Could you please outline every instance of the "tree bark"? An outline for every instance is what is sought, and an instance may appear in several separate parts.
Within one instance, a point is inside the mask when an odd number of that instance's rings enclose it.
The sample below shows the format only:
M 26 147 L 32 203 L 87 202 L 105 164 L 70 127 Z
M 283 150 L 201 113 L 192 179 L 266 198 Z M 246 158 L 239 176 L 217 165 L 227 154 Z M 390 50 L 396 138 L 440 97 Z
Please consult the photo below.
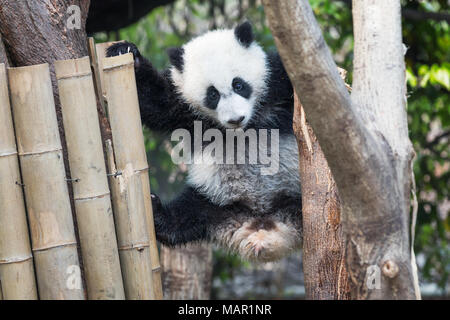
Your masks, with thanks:
M 54 61 L 78 58 L 88 55 L 85 27 L 90 1 L 86 0 L 74 0 L 69 2 L 61 0 L 42 1 L 24 0 L 19 1 L 7 0 L 0 0 L 0 33 L 6 48 L 6 54 L 10 60 L 10 64 L 16 67 L 49 63 L 55 105 L 67 179 L 71 179 L 69 167 L 66 141 L 63 127 L 61 111 L 54 66 Z M 80 7 L 80 29 L 68 29 L 67 23 L 72 14 L 68 9 L 72 4 Z M 72 186 L 69 181 L 68 185 L 73 217 L 75 218 Z M 79 244 L 79 238 L 77 233 L 77 241 Z M 75 226 L 77 220 L 74 218 Z
M 1 34 L 0 32 L 0 63 L 4 63 L 6 67 L 9 67 L 9 59 L 7 55 L 6 48 L 5 48 Z
M 315 133 L 338 186 L 342 210 L 342 220 L 346 237 L 346 261 L 351 280 L 352 299 L 413 299 L 419 297 L 416 271 L 411 252 L 410 231 L 410 198 L 412 173 L 411 164 L 414 154 L 408 135 L 406 113 L 405 72 L 401 34 L 400 2 L 396 0 L 366 0 L 354 1 L 353 8 L 355 43 L 355 60 L 352 97 L 348 94 L 307 0 L 289 1 L 285 0 L 275 1 L 264 0 L 265 11 L 283 62 L 303 105 L 307 118 Z
M 199 300 L 206 300 L 210 298 L 212 271 L 212 252 L 211 245 L 206 243 L 200 244 L 189 244 L 185 246 L 177 248 L 171 248 L 161 245 L 161 263 L 163 270 L 163 278 L 164 298 L 170 300 L 184 300 L 188 299 Z
M 350 299 L 349 277 L 346 266 L 345 257 L 345 244 L 341 221 L 340 201 L 336 184 L 316 137 L 311 127 L 306 121 L 304 110 L 297 96 L 295 96 L 294 115 L 294 131 L 297 138 L 299 150 L 299 164 L 302 187 L 303 248 L 303 269 L 305 282 L 306 298 L 313 300 L 346 300 Z

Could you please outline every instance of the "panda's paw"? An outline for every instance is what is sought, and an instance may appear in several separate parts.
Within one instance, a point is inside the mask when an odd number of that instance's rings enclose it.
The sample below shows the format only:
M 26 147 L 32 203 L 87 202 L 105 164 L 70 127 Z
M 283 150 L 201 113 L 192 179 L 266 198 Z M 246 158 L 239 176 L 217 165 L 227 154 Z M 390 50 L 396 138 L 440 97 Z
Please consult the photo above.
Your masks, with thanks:
M 111 57 L 129 53 L 132 53 L 134 57 L 135 61 L 135 67 L 139 67 L 142 57 L 138 49 L 135 44 L 128 42 L 119 42 L 114 44 L 107 48 L 106 53 L 106 57 Z
M 257 219 L 244 223 L 233 235 L 231 242 L 241 256 L 250 261 L 266 262 L 278 260 L 287 255 L 299 246 L 300 237 L 298 232 L 293 225 L 287 224 L 280 221 L 274 221 L 262 219 Z

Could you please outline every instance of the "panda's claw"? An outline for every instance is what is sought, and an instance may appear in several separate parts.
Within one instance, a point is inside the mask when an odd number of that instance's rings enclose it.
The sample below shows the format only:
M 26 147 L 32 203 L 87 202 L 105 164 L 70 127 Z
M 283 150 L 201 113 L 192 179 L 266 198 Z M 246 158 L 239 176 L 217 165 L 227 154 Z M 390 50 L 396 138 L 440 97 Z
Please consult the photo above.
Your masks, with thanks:
M 137 47 L 133 43 L 127 42 L 117 42 L 119 43 L 115 43 L 106 49 L 106 57 L 121 56 L 119 55 L 130 53 L 130 51 L 133 55 L 135 60 L 135 65 L 137 68 L 140 64 L 141 60 L 141 55 Z

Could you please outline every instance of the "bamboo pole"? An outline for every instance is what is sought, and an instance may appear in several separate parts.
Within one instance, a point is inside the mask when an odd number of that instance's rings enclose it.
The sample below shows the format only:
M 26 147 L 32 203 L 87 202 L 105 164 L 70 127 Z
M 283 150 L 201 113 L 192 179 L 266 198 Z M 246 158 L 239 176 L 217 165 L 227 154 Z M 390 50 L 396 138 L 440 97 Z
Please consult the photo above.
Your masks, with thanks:
M 108 47 L 115 43 L 117 43 L 117 41 L 111 41 L 113 42 L 109 42 L 99 43 L 95 45 L 96 50 L 97 62 L 98 69 L 99 71 L 100 87 L 102 94 L 102 98 L 105 99 L 106 97 L 106 89 L 104 83 L 103 62 L 103 61 L 106 57 L 106 51 Z
M 37 291 L 29 235 L 24 201 L 16 145 L 9 98 L 5 65 L 0 63 L 0 179 L 0 277 L 1 281 L 0 286 L 3 292 L 3 298 L 7 300 L 32 300 L 37 299 Z
M 150 188 L 148 182 L 148 168 L 141 126 L 132 54 L 103 59 L 103 83 L 106 94 L 114 147 L 114 163 L 110 167 L 122 173 L 112 182 L 113 200 L 118 228 L 119 248 L 121 253 L 124 276 L 127 297 L 140 297 L 162 299 L 162 294 L 159 262 L 152 217 L 150 197 Z M 128 269 L 138 262 L 144 274 L 138 275 L 134 272 L 129 273 Z M 144 279 L 149 280 L 148 287 L 143 287 Z M 139 279 L 141 286 L 134 287 Z M 138 257 L 136 251 L 141 252 Z
M 144 203 L 139 179 L 128 169 L 125 173 L 116 169 L 111 140 L 106 140 L 106 146 L 108 161 L 110 172 L 120 174 L 119 176 L 110 176 L 110 182 L 116 227 L 118 239 L 119 252 L 126 298 L 137 300 L 145 299 L 146 300 L 153 299 L 152 280 L 148 235 L 145 228 Z
M 9 69 L 9 74 L 11 97 L 18 149 L 24 185 L 25 196 L 32 241 L 39 294 L 41 299 L 84 299 L 84 295 L 77 251 L 77 247 L 65 173 L 61 146 L 48 64 L 39 65 Z
M 91 67 L 93 72 L 93 77 L 95 88 L 97 95 L 98 99 L 100 103 L 104 114 L 107 114 L 106 109 L 102 86 L 102 79 L 100 78 L 101 74 L 99 65 L 98 60 L 98 54 L 97 54 L 95 42 L 93 37 L 89 37 L 88 40 L 88 47 L 89 55 L 91 63 Z
M 55 61 L 55 68 L 61 102 L 64 126 L 65 130 L 70 168 L 72 178 L 76 179 L 73 185 L 75 206 L 83 262 L 86 278 L 87 293 L 89 299 L 118 300 L 125 298 L 119 259 L 117 243 L 104 157 L 97 110 L 96 99 L 89 58 L 85 57 L 79 59 L 59 61 Z

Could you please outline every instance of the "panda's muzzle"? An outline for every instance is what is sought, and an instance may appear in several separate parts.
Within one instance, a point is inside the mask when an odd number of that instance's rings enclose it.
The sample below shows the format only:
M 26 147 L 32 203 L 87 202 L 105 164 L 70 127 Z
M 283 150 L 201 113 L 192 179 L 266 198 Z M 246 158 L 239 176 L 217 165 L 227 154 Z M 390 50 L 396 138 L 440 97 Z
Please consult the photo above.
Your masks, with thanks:
M 233 119 L 231 119 L 227 121 L 229 125 L 230 124 L 236 126 L 240 126 L 244 120 L 246 118 L 243 116 Z

